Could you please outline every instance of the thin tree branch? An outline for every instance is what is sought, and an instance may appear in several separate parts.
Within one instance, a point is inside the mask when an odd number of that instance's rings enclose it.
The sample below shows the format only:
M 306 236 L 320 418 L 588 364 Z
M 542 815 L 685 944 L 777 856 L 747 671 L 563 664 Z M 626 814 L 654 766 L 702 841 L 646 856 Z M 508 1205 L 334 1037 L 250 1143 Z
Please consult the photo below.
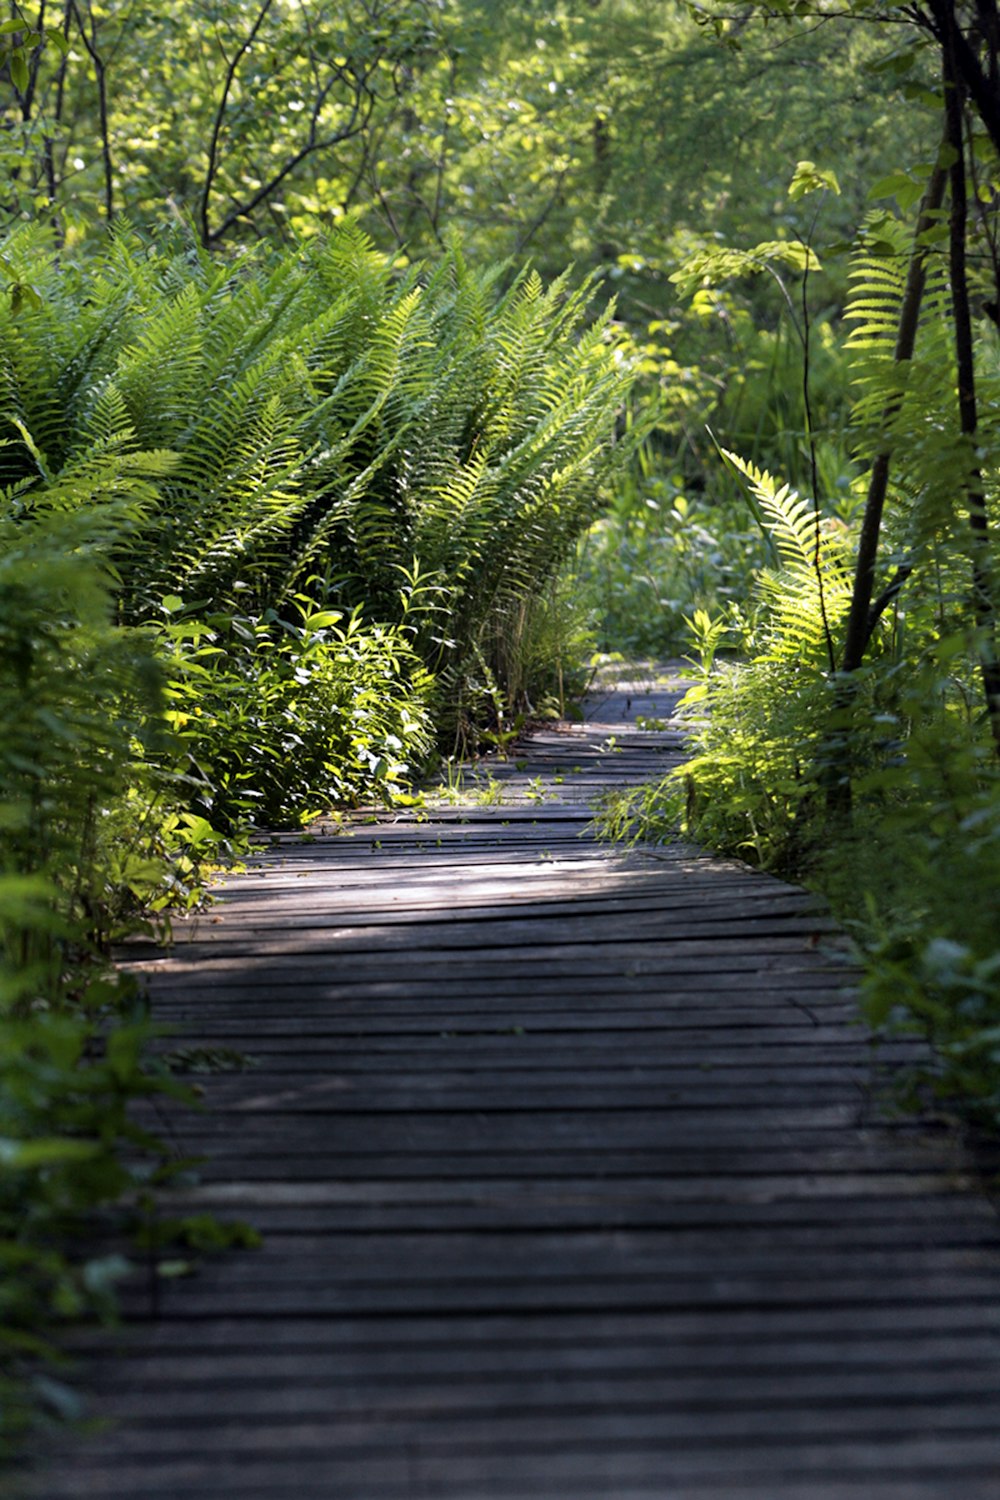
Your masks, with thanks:
M 389 42 L 383 42 L 362 63 L 324 63 L 320 69 L 314 46 L 309 46 L 309 64 L 314 87 L 306 140 L 296 149 L 292 149 L 283 164 L 251 194 L 242 200 L 234 200 L 232 208 L 213 229 L 210 219 L 211 200 L 219 170 L 226 113 L 242 61 L 257 38 L 274 1 L 264 0 L 253 24 L 234 55 L 228 59 L 209 145 L 208 162 L 199 213 L 201 241 L 208 249 L 219 243 L 240 220 L 246 220 L 270 199 L 284 181 L 311 155 L 331 149 L 368 131 L 379 99 L 372 81 L 386 57 Z M 341 84 L 348 96 L 344 122 L 324 136 L 320 135 L 321 117 L 334 89 Z M 364 7 L 373 30 L 379 20 L 379 8 Z M 306 35 L 311 38 L 311 28 L 307 22 Z
M 882 615 L 898 596 L 913 572 L 913 563 L 905 563 L 898 566 L 886 586 L 872 603 L 869 610 L 867 621 L 867 632 L 870 639 Z
M 240 62 L 254 42 L 271 8 L 273 0 L 264 0 L 256 19 L 235 54 L 228 62 L 216 112 L 209 144 L 208 160 L 199 211 L 199 220 L 203 244 L 208 248 L 214 239 L 210 232 L 208 219 L 210 200 L 218 165 L 219 144 L 229 98 Z
M 29 79 L 27 88 L 22 98 L 23 119 L 27 120 L 31 117 L 37 87 L 39 70 L 45 46 L 45 39 L 43 30 L 45 22 L 46 0 L 40 0 L 37 19 L 33 27 L 39 34 L 39 39 L 32 51 L 29 67 Z
M 73 11 L 81 39 L 94 65 L 98 92 L 100 141 L 104 173 L 104 194 L 107 221 L 111 224 L 114 214 L 114 185 L 112 156 L 110 142 L 106 72 L 104 60 L 97 46 L 97 24 L 92 9 L 90 13 L 91 33 L 89 37 L 77 0 L 72 0 Z
M 206 216 L 202 216 L 202 240 L 207 249 L 220 242 L 239 220 L 248 218 L 304 160 L 316 152 L 330 149 L 359 134 L 365 129 L 375 105 L 375 96 L 370 94 L 362 116 L 360 104 L 353 109 L 349 126 L 322 140 L 315 139 L 315 130 L 310 130 L 310 137 L 302 147 L 290 157 L 280 169 L 252 195 L 235 206 L 213 231 L 209 229 Z

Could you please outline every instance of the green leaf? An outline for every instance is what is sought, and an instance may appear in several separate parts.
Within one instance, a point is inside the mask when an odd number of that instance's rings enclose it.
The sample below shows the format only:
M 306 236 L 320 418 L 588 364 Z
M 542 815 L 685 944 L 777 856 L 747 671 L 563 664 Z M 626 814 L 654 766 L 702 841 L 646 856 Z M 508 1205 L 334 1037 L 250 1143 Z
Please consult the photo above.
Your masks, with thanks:
M 156 1263 L 156 1270 L 158 1275 L 166 1279 L 179 1279 L 193 1274 L 196 1268 L 195 1264 L 191 1259 L 165 1259 Z
M 53 44 L 64 58 L 69 57 L 70 47 L 69 39 L 59 29 L 50 27 L 45 29 L 44 35 L 47 43 Z
M 913 178 L 907 173 L 902 171 L 895 171 L 876 181 L 868 191 L 868 198 L 873 201 L 896 196 L 901 192 L 906 192 L 914 186 Z M 918 196 L 922 189 L 917 183 Z
M 97 1142 L 54 1137 L 22 1141 L 8 1138 L 0 1138 L 0 1165 L 16 1170 L 26 1170 L 94 1159 L 102 1150 Z
M 832 169 L 818 169 L 813 161 L 802 160 L 798 162 L 789 187 L 789 197 L 794 201 L 817 191 L 830 191 L 839 196 L 840 190 L 838 179 Z
M 19 47 L 10 52 L 9 61 L 10 75 L 15 88 L 22 94 L 27 90 L 30 79 L 29 69 L 24 49 Z

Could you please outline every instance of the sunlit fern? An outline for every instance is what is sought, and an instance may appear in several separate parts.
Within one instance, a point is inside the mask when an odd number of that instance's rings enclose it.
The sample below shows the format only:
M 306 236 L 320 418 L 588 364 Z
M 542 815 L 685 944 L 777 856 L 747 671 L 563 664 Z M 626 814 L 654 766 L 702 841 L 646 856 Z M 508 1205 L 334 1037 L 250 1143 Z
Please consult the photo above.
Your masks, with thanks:
M 850 602 L 851 585 L 845 532 L 834 523 L 823 520 L 813 503 L 763 470 L 727 451 L 724 458 L 746 481 L 758 519 L 774 546 L 779 566 L 761 570 L 756 586 L 764 608 L 761 624 L 764 659 L 829 664 L 831 645 Z
M 884 524 L 884 553 L 893 564 L 903 561 L 917 574 L 923 566 L 939 565 L 942 538 L 962 525 L 964 479 L 978 462 L 988 471 L 996 468 L 1000 457 L 996 436 L 984 427 L 975 447 L 959 433 L 953 348 L 949 333 L 951 313 L 946 258 L 932 249 L 926 261 L 926 279 L 913 358 L 899 362 L 894 353 L 911 249 L 909 227 L 882 214 L 871 222 L 850 267 L 851 294 L 845 315 L 852 328 L 846 347 L 850 356 L 855 397 L 853 412 L 856 449 L 868 461 L 880 448 L 891 452 L 891 486 Z M 1000 392 L 996 378 L 982 371 L 979 400 L 984 411 L 994 407 Z
M 623 455 L 613 436 L 630 371 L 616 350 L 610 311 L 591 321 L 592 281 L 572 288 L 565 277 L 547 287 L 534 272 L 470 268 L 455 247 L 435 267 L 398 270 L 350 223 L 321 243 L 278 257 L 255 252 L 223 265 L 182 239 L 151 246 L 120 226 L 103 254 L 67 273 L 41 230 L 18 229 L 5 246 L 6 260 L 39 291 L 39 300 L 18 313 L 0 304 L 0 481 L 34 490 L 86 468 L 89 454 L 172 451 L 177 461 L 161 474 L 143 516 L 141 542 L 119 553 L 121 616 L 133 622 L 156 616 L 161 598 L 173 593 L 215 615 L 283 609 L 318 574 L 332 601 L 373 621 L 401 620 L 400 579 L 415 561 L 437 590 L 435 610 L 409 611 L 408 626 L 427 665 L 450 680 L 482 677 L 482 660 L 502 683 L 530 613 L 526 608 L 598 511 L 605 476 Z

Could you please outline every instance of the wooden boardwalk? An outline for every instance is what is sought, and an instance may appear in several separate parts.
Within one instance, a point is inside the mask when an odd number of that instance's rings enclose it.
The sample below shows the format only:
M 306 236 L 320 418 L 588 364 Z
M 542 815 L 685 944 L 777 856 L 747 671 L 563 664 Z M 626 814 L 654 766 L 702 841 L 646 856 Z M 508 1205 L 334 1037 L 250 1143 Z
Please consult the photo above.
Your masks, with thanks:
M 481 785 L 479 802 L 278 845 L 226 884 L 223 903 L 149 970 L 156 1016 L 178 1028 L 170 1047 L 234 1049 L 253 1065 L 204 1078 L 205 1112 L 172 1117 L 178 1149 L 207 1156 L 181 1207 L 247 1218 L 265 1233 L 264 1248 L 207 1259 L 196 1276 L 130 1292 L 126 1333 L 89 1350 L 96 1411 L 111 1424 L 40 1465 L 33 1494 L 47 1500 L 834 1500 L 996 1500 L 1000 1493 L 1000 1236 L 996 1217 L 954 1132 L 884 1119 L 879 1091 L 911 1044 L 871 1046 L 860 1026 L 823 916 L 801 891 L 687 847 L 627 853 L 593 843 L 586 806 L 600 787 L 665 771 L 681 754 L 677 729 L 635 729 L 635 714 L 670 718 L 670 686 L 611 692 L 582 727 L 553 727 Z

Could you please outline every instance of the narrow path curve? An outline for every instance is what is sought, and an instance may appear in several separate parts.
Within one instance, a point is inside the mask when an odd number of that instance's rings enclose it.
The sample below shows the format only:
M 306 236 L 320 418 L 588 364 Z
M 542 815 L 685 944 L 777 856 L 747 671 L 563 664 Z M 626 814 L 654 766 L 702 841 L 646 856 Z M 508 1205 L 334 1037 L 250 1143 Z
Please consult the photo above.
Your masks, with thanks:
M 172 1120 L 179 1145 L 208 1159 L 180 1206 L 248 1218 L 266 1234 L 263 1249 L 207 1259 L 197 1276 L 131 1292 L 127 1332 L 92 1360 L 97 1411 L 114 1423 L 41 1471 L 37 1494 L 55 1500 L 571 1500 L 995 1500 L 1000 1491 L 1000 1236 L 996 1217 L 952 1132 L 882 1118 L 881 1077 L 911 1051 L 900 1041 L 873 1052 L 856 1014 L 827 920 L 805 893 L 683 846 L 628 853 L 594 844 L 587 807 L 601 787 L 658 774 L 680 758 L 675 680 L 609 691 L 581 726 L 556 725 L 480 781 L 476 802 L 279 843 L 226 886 L 223 903 L 166 957 L 147 961 L 157 1017 L 178 1027 L 170 1046 L 245 1053 L 253 1065 L 205 1078 L 205 1112 Z

